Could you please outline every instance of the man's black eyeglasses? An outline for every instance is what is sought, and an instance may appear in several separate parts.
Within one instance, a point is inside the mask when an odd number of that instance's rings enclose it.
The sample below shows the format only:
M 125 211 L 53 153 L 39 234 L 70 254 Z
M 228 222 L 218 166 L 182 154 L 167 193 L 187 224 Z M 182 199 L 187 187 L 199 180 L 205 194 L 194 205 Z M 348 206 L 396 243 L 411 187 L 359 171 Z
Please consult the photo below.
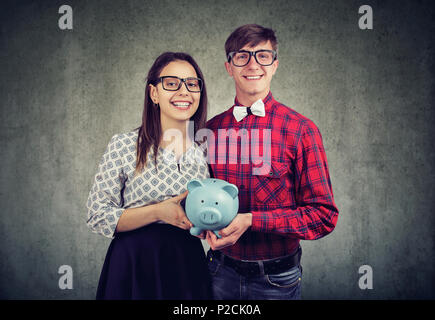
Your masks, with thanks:
M 228 62 L 232 61 L 233 65 L 238 67 L 242 67 L 248 64 L 253 55 L 257 63 L 263 66 L 268 66 L 273 64 L 277 57 L 277 52 L 273 50 L 263 50 L 253 51 L 241 50 L 239 51 L 234 51 L 229 53 L 227 59 L 228 57 Z
M 163 89 L 169 91 L 175 91 L 179 90 L 183 82 L 189 92 L 201 92 L 203 87 L 201 79 L 192 77 L 186 78 L 183 79 L 175 76 L 164 76 L 159 78 L 159 82 L 163 83 L 162 84 Z

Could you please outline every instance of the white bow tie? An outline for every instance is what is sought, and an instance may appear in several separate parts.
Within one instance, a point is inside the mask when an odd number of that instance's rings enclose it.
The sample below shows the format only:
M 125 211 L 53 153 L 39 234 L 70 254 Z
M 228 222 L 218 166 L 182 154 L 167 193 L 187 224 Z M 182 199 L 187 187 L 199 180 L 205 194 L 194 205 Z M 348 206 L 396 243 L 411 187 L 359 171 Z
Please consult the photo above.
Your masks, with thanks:
M 260 99 L 253 103 L 251 107 L 237 106 L 235 106 L 233 110 L 233 114 L 238 123 L 240 121 L 249 114 L 252 114 L 257 116 L 264 117 L 265 115 L 265 110 L 263 101 Z

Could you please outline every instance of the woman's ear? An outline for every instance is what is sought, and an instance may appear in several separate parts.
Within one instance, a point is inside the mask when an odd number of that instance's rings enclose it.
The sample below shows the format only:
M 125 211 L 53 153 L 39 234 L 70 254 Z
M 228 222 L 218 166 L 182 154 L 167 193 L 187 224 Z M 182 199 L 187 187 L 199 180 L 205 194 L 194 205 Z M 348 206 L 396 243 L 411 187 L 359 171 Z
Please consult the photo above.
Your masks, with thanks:
M 149 85 L 150 95 L 149 95 L 151 99 L 154 102 L 152 103 L 158 104 L 159 102 L 158 93 L 157 89 L 154 85 L 150 84 Z

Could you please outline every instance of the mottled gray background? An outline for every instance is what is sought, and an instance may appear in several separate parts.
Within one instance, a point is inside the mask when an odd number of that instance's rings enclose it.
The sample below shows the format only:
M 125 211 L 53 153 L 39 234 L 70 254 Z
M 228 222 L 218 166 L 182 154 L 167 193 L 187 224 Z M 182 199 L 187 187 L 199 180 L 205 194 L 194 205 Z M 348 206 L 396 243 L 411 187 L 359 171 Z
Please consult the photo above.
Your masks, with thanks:
M 435 298 L 434 135 L 434 11 L 430 1 L 196 1 L 2 1 L 0 5 L 0 95 L 1 117 L 0 146 L 1 150 L 0 297 L 4 299 L 93 299 L 104 257 L 110 240 L 92 233 L 87 229 L 85 204 L 100 157 L 113 134 L 130 130 L 140 124 L 144 93 L 144 78 L 154 59 L 165 50 L 190 52 L 200 65 L 206 77 L 209 95 L 209 118 L 231 106 L 234 96 L 234 87 L 224 68 L 224 43 L 229 33 L 241 24 L 256 23 L 273 28 L 278 36 L 280 65 L 272 83 L 272 92 L 278 100 L 310 118 L 319 126 L 324 138 L 336 202 L 340 210 L 338 225 L 333 233 L 318 241 L 302 241 L 304 274 L 302 295 L 304 299 L 396 299 Z M 374 29 L 363 31 L 358 28 L 358 7 L 364 4 L 372 5 L 374 15 Z M 63 31 L 58 28 L 59 6 L 67 3 L 73 7 L 73 31 Z M 58 267 L 69 264 L 74 272 L 73 290 L 59 290 Z M 373 290 L 360 290 L 358 268 L 366 264 L 373 268 Z

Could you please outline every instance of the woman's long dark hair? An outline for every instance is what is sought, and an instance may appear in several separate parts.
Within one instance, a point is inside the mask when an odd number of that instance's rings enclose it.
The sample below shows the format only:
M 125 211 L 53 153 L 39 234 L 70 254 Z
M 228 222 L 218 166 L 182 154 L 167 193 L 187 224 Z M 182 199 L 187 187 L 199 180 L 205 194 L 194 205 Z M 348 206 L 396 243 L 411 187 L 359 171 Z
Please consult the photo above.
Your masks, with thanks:
M 177 61 L 185 61 L 191 64 L 195 70 L 198 78 L 202 79 L 203 85 L 201 93 L 199 105 L 197 110 L 190 120 L 194 121 L 194 136 L 199 129 L 205 127 L 207 116 L 207 95 L 204 77 L 199 67 L 193 58 L 188 54 L 180 52 L 165 52 L 158 57 L 149 71 L 146 81 L 144 106 L 141 125 L 138 129 L 136 172 L 140 172 L 145 166 L 148 153 L 152 146 L 154 153 L 154 160 L 157 165 L 157 155 L 158 149 L 162 136 L 162 131 L 160 117 L 160 108 L 154 104 L 150 97 L 150 84 L 157 86 L 161 72 L 170 62 Z

